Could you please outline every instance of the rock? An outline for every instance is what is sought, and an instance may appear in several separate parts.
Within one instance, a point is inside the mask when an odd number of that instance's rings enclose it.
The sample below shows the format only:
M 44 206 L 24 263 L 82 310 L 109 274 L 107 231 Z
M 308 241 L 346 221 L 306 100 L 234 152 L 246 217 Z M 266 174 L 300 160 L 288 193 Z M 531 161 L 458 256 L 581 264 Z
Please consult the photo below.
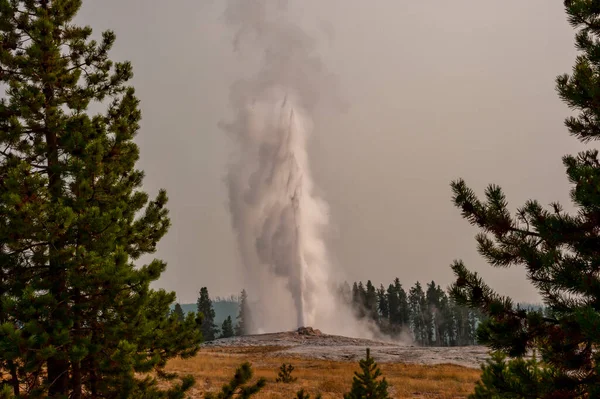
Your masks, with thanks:
M 315 336 L 321 336 L 322 334 L 322 332 L 321 331 L 317 329 L 313 329 L 312 327 L 301 327 L 297 329 L 297 333 L 300 335 Z

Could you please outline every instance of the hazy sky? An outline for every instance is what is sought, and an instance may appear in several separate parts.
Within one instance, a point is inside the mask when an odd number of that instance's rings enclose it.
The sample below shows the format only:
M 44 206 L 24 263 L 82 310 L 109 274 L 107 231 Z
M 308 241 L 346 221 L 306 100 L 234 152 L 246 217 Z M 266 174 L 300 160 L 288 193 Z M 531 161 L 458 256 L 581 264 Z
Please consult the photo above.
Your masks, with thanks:
M 574 61 L 573 32 L 567 23 L 561 1 L 535 0 L 433 0 L 411 1 L 385 0 L 289 0 L 294 21 L 314 32 L 326 67 L 337 75 L 347 110 L 343 113 L 324 110 L 317 117 L 309 154 L 319 194 L 330 204 L 332 224 L 328 242 L 333 263 L 344 272 L 348 281 L 372 279 L 378 286 L 398 276 L 405 285 L 433 280 L 445 287 L 453 280 L 449 264 L 460 257 L 500 292 L 530 302 L 537 298 L 520 269 L 492 269 L 476 253 L 475 232 L 451 204 L 450 180 L 463 176 L 480 194 L 489 182 L 502 185 L 513 208 L 530 198 L 568 203 L 568 186 L 560 156 L 583 148 L 562 125 L 569 111 L 554 92 L 554 78 L 559 74 L 570 71 Z M 85 2 L 78 22 L 91 25 L 97 34 L 110 28 L 118 35 L 112 59 L 132 61 L 135 73 L 134 84 L 141 101 L 144 122 L 137 140 L 141 148 L 141 167 L 146 173 L 145 188 L 154 195 L 160 187 L 168 190 L 173 227 L 161 242 L 156 256 L 168 261 L 168 269 L 155 286 L 177 291 L 180 302 L 195 302 L 200 286 L 207 286 L 212 295 L 237 294 L 244 285 L 227 206 L 224 178 L 233 145 L 216 124 L 230 116 L 228 98 L 230 85 L 244 75 L 256 71 L 233 56 L 232 33 L 222 20 L 225 0 L 104 0 Z

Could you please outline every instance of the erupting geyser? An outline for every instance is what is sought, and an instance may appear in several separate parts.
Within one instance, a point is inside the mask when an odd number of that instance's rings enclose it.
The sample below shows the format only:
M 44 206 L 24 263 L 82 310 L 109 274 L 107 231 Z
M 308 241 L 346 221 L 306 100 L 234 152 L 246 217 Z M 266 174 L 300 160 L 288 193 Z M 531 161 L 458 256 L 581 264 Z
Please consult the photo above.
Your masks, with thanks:
M 260 327 L 285 328 L 285 313 L 289 313 L 289 309 L 281 309 L 285 302 L 273 279 L 278 279 L 291 295 L 296 312 L 296 327 L 315 324 L 320 311 L 326 311 L 333 302 L 333 296 L 329 293 L 328 266 L 324 245 L 320 235 L 321 230 L 327 222 L 326 206 L 314 196 L 306 149 L 307 134 L 310 128 L 309 120 L 302 109 L 296 105 L 293 94 L 283 88 L 269 88 L 254 101 L 246 105 L 240 115 L 241 129 L 237 131 L 241 150 L 238 161 L 231 168 L 229 177 L 230 199 L 243 262 L 248 272 L 248 281 L 260 300 L 259 309 L 264 312 L 274 309 L 261 320 L 255 320 Z
M 244 284 L 249 294 L 252 317 L 250 328 L 253 332 L 280 331 L 310 325 L 321 328 L 335 325 L 334 314 L 339 312 L 329 279 L 329 264 L 322 236 L 323 229 L 328 223 L 327 205 L 315 196 L 306 149 L 308 137 L 312 129 L 311 115 L 319 98 L 331 91 L 331 79 L 314 53 L 312 40 L 298 27 L 285 21 L 281 0 L 229 0 L 225 18 L 236 29 L 235 48 L 240 51 L 249 48 L 246 56 L 250 59 L 258 54 L 261 65 L 256 75 L 233 85 L 231 92 L 231 101 L 235 116 L 234 121 L 223 126 L 233 137 L 239 150 L 230 166 L 227 178 L 230 210 L 245 274 Z

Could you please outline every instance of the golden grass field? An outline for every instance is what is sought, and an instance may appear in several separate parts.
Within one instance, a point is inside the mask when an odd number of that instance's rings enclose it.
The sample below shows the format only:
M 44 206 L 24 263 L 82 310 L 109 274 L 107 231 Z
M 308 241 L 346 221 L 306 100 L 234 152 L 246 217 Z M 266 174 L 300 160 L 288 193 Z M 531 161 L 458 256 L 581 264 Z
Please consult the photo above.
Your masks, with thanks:
M 262 377 L 267 378 L 267 386 L 258 394 L 256 398 L 294 398 L 297 391 L 303 388 L 314 398 L 319 391 L 326 398 L 341 398 L 350 388 L 354 371 L 358 370 L 358 362 L 345 362 L 276 357 L 269 356 L 275 348 L 256 347 L 252 348 L 234 348 L 204 349 L 193 359 L 176 359 L 169 362 L 168 370 L 193 375 L 196 379 L 196 383 L 191 392 L 192 398 L 202 398 L 205 391 L 216 391 L 233 376 L 236 368 L 244 361 L 250 361 L 255 372 L 255 378 Z M 380 367 L 390 386 L 389 391 L 393 398 L 463 398 L 473 391 L 474 384 L 479 378 L 481 371 L 454 365 L 418 365 L 381 363 Z M 297 381 L 289 384 L 275 382 L 279 367 L 283 362 L 293 364 L 295 369 L 292 375 L 297 377 Z

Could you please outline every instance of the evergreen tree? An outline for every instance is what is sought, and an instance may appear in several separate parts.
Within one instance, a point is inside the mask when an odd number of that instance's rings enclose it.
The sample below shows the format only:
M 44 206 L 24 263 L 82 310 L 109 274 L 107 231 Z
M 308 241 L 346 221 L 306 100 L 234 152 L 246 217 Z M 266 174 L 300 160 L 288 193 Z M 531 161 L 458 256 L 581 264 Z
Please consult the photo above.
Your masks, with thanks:
M 408 301 L 409 303 L 411 318 L 411 325 L 415 341 L 422 345 L 429 345 L 426 318 L 425 314 L 427 308 L 426 299 L 421 284 L 417 281 L 414 286 L 410 289 Z
M 439 318 L 440 296 L 436 285 L 434 281 L 432 281 L 427 285 L 426 296 L 426 301 L 427 305 L 424 310 L 424 314 L 426 333 L 430 344 L 440 345 L 439 338 Z
M 364 306 L 366 311 L 369 318 L 375 321 L 378 321 L 377 296 L 377 292 L 374 286 L 370 280 L 368 280 L 366 286 L 365 294 L 364 299 Z
M 387 293 L 387 297 L 389 309 L 390 331 L 394 334 L 398 334 L 404 329 L 408 328 L 410 323 L 410 312 L 407 299 L 407 295 L 398 278 L 396 278 L 393 284 L 388 285 Z
M 397 292 L 393 284 L 390 284 L 386 292 L 387 301 L 390 325 L 395 332 L 399 331 L 399 326 L 401 325 L 400 316 L 400 304 Z
M 570 215 L 556 202 L 547 209 L 532 199 L 511 216 L 504 193 L 498 186 L 490 185 L 485 192 L 486 201 L 480 201 L 462 179 L 452 183 L 455 204 L 469 222 L 481 228 L 482 232 L 477 237 L 479 251 L 492 266 L 524 265 L 528 277 L 552 312 L 550 318 L 537 310 L 516 309 L 510 298 L 501 296 L 488 287 L 477 274 L 470 271 L 458 260 L 452 266 L 457 278 L 451 293 L 459 302 L 479 308 L 488 314 L 489 318 L 479 325 L 478 334 L 479 341 L 512 357 L 521 357 L 532 347 L 538 349 L 544 369 L 553 372 L 539 384 L 525 368 L 515 367 L 512 374 L 520 386 L 537 386 L 550 394 L 541 397 L 600 397 L 600 333 L 600 252 L 600 163 L 597 149 L 590 149 L 575 156 L 567 155 L 563 159 L 569 181 L 572 185 L 571 198 L 578 212 Z M 580 52 L 571 76 L 564 75 L 557 78 L 557 91 L 568 106 L 579 113 L 566 119 L 566 126 L 572 135 L 584 142 L 600 139 L 600 19 L 600 3 L 595 0 L 565 0 L 564 4 L 570 24 L 577 29 L 576 46 Z M 508 385 L 498 389 L 507 395 L 518 396 L 518 392 Z M 487 387 L 495 384 L 500 377 L 484 381 Z M 519 359 L 508 362 L 513 366 Z
M 408 303 L 408 296 L 406 292 L 402 286 L 398 278 L 394 279 L 394 288 L 398 296 L 399 306 L 398 314 L 398 318 L 399 324 L 406 328 L 409 325 L 411 317 L 410 313 L 410 309 Z
M 356 315 L 360 319 L 365 318 L 367 314 L 366 305 L 365 307 L 366 301 L 366 290 L 362 282 L 359 282 L 356 286 L 356 291 L 353 291 L 353 302 Z
M 245 385 L 253 378 L 253 371 L 250 363 L 245 362 L 237 369 L 233 377 L 228 384 L 223 385 L 220 392 L 216 393 L 205 393 L 205 399 L 234 399 L 232 398 L 246 399 L 255 395 L 266 385 L 266 381 L 264 378 L 260 378 L 252 385 Z
M 427 287 L 426 296 L 427 305 L 426 314 L 427 331 L 429 336 L 429 342 L 437 346 L 445 346 L 449 345 L 452 325 L 452 316 L 449 311 L 448 297 L 438 284 L 437 287 L 433 280 Z
M 384 326 L 389 322 L 389 304 L 386 291 L 382 283 L 377 291 L 377 299 L 378 303 L 377 307 L 380 315 L 380 320 Z
M 214 340 L 217 336 L 218 331 L 217 326 L 214 322 L 215 314 L 214 308 L 208 292 L 207 287 L 202 287 L 200 291 L 200 295 L 197 301 L 197 310 L 202 319 L 201 327 L 203 338 L 204 336 L 205 341 L 210 341 Z
M 447 346 L 453 345 L 455 330 L 455 325 L 451 308 L 450 300 L 445 291 L 444 291 L 438 286 L 438 294 L 440 298 L 437 316 L 437 326 L 439 333 L 439 338 L 438 345 Z
M 229 316 L 223 321 L 221 331 L 221 338 L 226 338 L 233 337 L 234 335 L 234 331 L 233 324 L 231 316 Z
M 466 346 L 471 345 L 475 338 L 475 333 L 472 328 L 472 312 L 469 308 L 462 306 L 458 305 L 454 302 L 453 313 L 453 317 L 455 321 L 456 330 L 455 339 L 455 345 L 462 346 Z
M 366 358 L 359 361 L 359 365 L 363 373 L 355 372 L 355 374 L 350 392 L 344 395 L 344 399 L 362 399 L 366 398 L 377 399 L 386 399 L 390 397 L 387 390 L 388 384 L 384 376 L 380 381 L 379 379 L 382 374 L 378 366 L 374 360 L 370 355 L 370 349 L 366 348 Z
M 297 378 L 292 376 L 292 373 L 294 369 L 294 365 L 290 364 L 283 363 L 280 367 L 278 374 L 278 377 L 276 378 L 276 382 L 287 383 L 296 382 Z
M 552 384 L 545 383 L 551 380 L 555 377 L 552 369 L 541 367 L 535 356 L 530 359 L 519 358 L 511 361 L 507 360 L 505 355 L 501 352 L 494 352 L 482 367 L 482 373 L 481 380 L 476 383 L 475 392 L 468 397 L 471 399 L 493 399 L 536 398 L 563 397 L 561 393 L 552 391 Z M 524 380 L 521 376 L 524 374 L 528 377 Z M 556 392 L 557 396 L 553 396 Z
M 237 324 L 235 330 L 235 335 L 240 336 L 245 335 L 249 333 L 250 317 L 250 310 L 249 308 L 247 294 L 245 290 L 242 290 L 240 297 L 239 306 L 239 312 L 237 318 Z
M 173 311 L 174 316 L 175 314 L 176 319 L 180 321 L 184 321 L 185 317 L 184 311 L 179 303 L 176 303 L 174 308 Z
M 154 378 L 140 379 L 136 376 L 155 370 L 160 377 L 167 359 L 176 356 L 190 356 L 196 352 L 201 338 L 193 315 L 181 323 L 168 313 L 176 294 L 149 289 L 150 283 L 157 280 L 166 267 L 164 262 L 156 260 L 138 268 L 133 261 L 155 251 L 157 243 L 169 228 L 166 191 L 161 190 L 153 201 L 141 189 L 144 173 L 135 168 L 140 152 L 133 140 L 138 131 L 141 115 L 134 89 L 127 84 L 133 74 L 130 62 L 114 63 L 107 56 L 116 39 L 113 32 L 103 32 L 99 42 L 90 40 L 92 28 L 76 26 L 73 21 L 82 0 L 0 0 L 0 84 L 6 95 L 0 101 L 0 298 L 0 368 L 9 372 L 9 384 L 15 396 L 63 398 L 102 397 L 158 397 L 162 394 Z M 194 380 L 187 378 L 168 394 L 175 397 L 190 387 Z M 101 114 L 92 114 L 87 110 L 91 103 L 108 105 Z

